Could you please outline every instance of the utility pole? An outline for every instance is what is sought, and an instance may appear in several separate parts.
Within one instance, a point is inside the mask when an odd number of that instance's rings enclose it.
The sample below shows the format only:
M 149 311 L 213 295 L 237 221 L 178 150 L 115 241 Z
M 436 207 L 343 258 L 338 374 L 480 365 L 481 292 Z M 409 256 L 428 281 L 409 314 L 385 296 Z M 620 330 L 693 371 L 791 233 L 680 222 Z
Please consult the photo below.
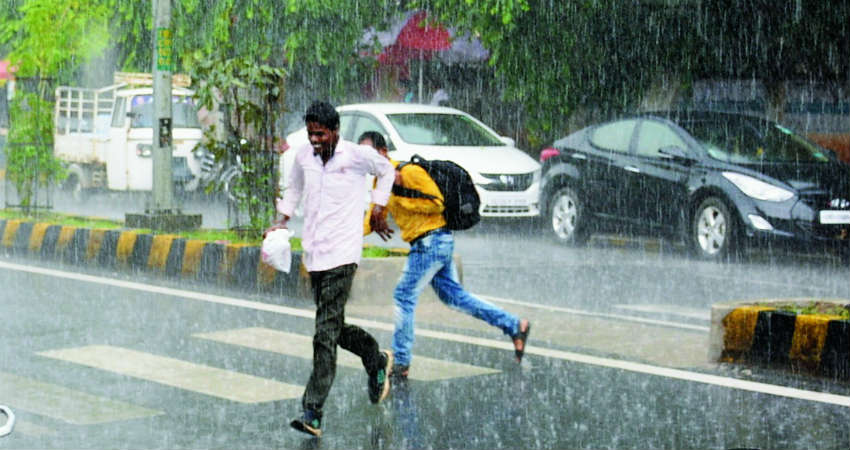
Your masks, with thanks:
M 152 153 L 152 198 L 146 209 L 145 214 L 125 214 L 125 224 L 130 227 L 149 228 L 156 230 L 173 231 L 199 228 L 202 222 L 201 215 L 185 215 L 175 207 L 172 174 L 172 72 L 174 68 L 173 57 L 173 35 L 171 27 L 171 0 L 152 0 L 153 11 L 154 35 L 153 62 L 152 66 L 154 115 Z
M 171 0 L 153 0 L 154 6 L 154 25 L 155 41 L 153 61 L 153 77 L 154 137 L 152 145 L 153 181 L 152 189 L 153 199 L 152 209 L 154 213 L 170 214 L 174 212 L 172 177 L 172 106 L 171 98 L 173 62 L 172 53 L 171 6 Z

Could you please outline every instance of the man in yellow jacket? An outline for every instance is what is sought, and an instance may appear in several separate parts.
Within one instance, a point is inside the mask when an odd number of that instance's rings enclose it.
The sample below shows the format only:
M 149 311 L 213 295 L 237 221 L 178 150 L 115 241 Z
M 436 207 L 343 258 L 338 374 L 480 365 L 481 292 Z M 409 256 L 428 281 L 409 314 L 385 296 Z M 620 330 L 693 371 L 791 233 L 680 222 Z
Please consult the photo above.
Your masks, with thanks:
M 436 184 L 422 167 L 414 164 L 406 164 L 399 170 L 399 162 L 390 160 L 396 168 L 394 184 L 417 190 L 434 198 L 411 198 L 392 194 L 383 213 L 389 212 L 401 230 L 403 240 L 410 243 L 411 247 L 402 275 L 394 291 L 396 318 L 392 347 L 395 358 L 395 365 L 391 373 L 396 376 L 404 377 L 408 375 L 412 357 L 411 353 L 414 341 L 414 313 L 419 297 L 425 286 L 429 281 L 442 302 L 453 308 L 482 320 L 500 329 L 513 340 L 517 362 L 521 361 L 530 329 L 530 322 L 525 319 L 520 319 L 497 306 L 473 296 L 461 286 L 453 258 L 454 241 L 451 231 L 445 228 L 446 222 L 443 216 L 443 196 Z M 384 137 L 379 133 L 367 130 L 357 141 L 362 145 L 371 145 L 380 153 L 389 159 Z M 364 222 L 364 233 L 369 234 L 372 230 L 368 223 L 369 213 Z M 376 231 L 385 241 L 390 234 L 385 231 Z

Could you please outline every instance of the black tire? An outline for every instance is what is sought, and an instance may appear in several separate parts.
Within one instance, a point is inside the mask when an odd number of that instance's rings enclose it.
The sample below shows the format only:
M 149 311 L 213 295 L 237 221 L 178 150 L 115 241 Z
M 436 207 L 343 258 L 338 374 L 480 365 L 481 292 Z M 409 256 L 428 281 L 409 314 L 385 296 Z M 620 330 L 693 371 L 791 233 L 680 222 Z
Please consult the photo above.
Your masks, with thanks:
M 736 250 L 738 231 L 738 225 L 729 208 L 723 200 L 717 197 L 708 197 L 702 201 L 694 211 L 691 223 L 690 238 L 691 248 L 694 255 L 701 260 L 714 261 L 722 260 L 732 255 Z
M 547 215 L 547 227 L 552 233 L 553 238 L 559 243 L 567 245 L 578 245 L 586 243 L 588 236 L 585 229 L 585 220 L 583 204 L 574 190 L 569 187 L 562 187 L 553 194 L 548 202 Z

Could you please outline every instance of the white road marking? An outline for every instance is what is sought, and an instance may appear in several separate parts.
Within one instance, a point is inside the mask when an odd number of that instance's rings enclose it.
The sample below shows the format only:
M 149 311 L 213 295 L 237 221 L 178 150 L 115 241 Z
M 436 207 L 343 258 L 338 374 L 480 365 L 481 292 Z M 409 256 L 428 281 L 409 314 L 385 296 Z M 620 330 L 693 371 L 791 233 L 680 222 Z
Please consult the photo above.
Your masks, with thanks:
M 164 412 L 101 397 L 70 389 L 54 384 L 42 382 L 8 373 L 0 372 L 0 398 L 15 408 L 70 423 L 80 425 L 96 424 L 155 416 Z M 15 427 L 20 428 L 21 422 Z
M 536 347 L 529 344 L 526 353 L 581 363 L 595 365 L 701 383 L 803 400 L 850 407 L 850 396 L 845 396 L 786 387 L 700 373 L 586 355 L 570 352 Z M 203 293 L 169 288 L 88 275 L 4 262 L 0 262 L 0 268 L 39 274 L 124 288 L 256 310 L 307 318 L 315 318 L 314 311 L 287 307 L 259 302 Z M 513 345 L 508 342 L 429 330 L 419 328 L 416 332 L 417 335 L 450 341 L 476 345 L 505 350 L 513 350 Z M 359 326 L 385 330 L 393 330 L 393 324 L 353 318 L 346 321 Z
M 500 303 L 509 304 L 551 311 L 584 316 L 604 318 L 655 325 L 699 331 L 707 332 L 711 331 L 709 327 L 675 322 L 651 319 L 615 314 L 611 314 L 580 310 L 548 305 L 544 305 L 521 301 L 490 296 L 475 294 L 480 298 L 496 303 Z
M 312 360 L 312 337 L 303 335 L 262 328 L 245 328 L 195 334 L 194 337 L 215 341 Z M 409 378 L 422 381 L 431 381 L 498 373 L 499 370 L 466 364 L 447 361 L 414 355 L 413 361 L 415 365 L 410 372 Z M 360 358 L 349 352 L 340 349 L 337 353 L 337 364 L 343 366 L 358 369 L 364 368 Z
M 44 426 L 38 425 L 30 422 L 17 420 L 15 424 L 15 427 L 12 434 L 17 436 L 18 434 L 32 437 L 48 436 L 52 436 L 56 434 L 56 431 Z
M 691 308 L 667 304 L 616 304 L 612 307 L 633 311 L 674 315 L 684 317 L 701 320 L 710 321 L 711 317 L 711 312 L 709 308 Z
M 303 387 L 249 375 L 124 348 L 102 345 L 44 351 L 37 353 L 43 356 L 71 362 L 91 367 L 208 395 L 243 403 L 255 403 L 298 398 L 303 393 Z

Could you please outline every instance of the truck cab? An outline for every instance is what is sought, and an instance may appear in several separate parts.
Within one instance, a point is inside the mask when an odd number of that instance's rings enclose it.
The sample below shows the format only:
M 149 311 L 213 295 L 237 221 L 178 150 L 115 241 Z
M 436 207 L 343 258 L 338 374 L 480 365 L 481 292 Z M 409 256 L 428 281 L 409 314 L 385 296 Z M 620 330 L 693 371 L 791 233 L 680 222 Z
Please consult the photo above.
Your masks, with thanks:
M 153 182 L 152 145 L 154 119 L 152 77 L 148 74 L 135 74 L 117 73 L 114 85 L 96 89 L 61 86 L 56 90 L 54 155 L 66 164 L 69 173 L 64 187 L 75 194 L 90 189 L 107 189 L 113 191 L 151 191 Z M 189 79 L 175 75 L 172 92 L 172 178 L 177 189 L 192 191 L 198 188 L 201 172 L 200 156 L 203 151 L 196 145 L 202 140 L 202 130 L 192 98 L 194 92 L 186 88 Z

